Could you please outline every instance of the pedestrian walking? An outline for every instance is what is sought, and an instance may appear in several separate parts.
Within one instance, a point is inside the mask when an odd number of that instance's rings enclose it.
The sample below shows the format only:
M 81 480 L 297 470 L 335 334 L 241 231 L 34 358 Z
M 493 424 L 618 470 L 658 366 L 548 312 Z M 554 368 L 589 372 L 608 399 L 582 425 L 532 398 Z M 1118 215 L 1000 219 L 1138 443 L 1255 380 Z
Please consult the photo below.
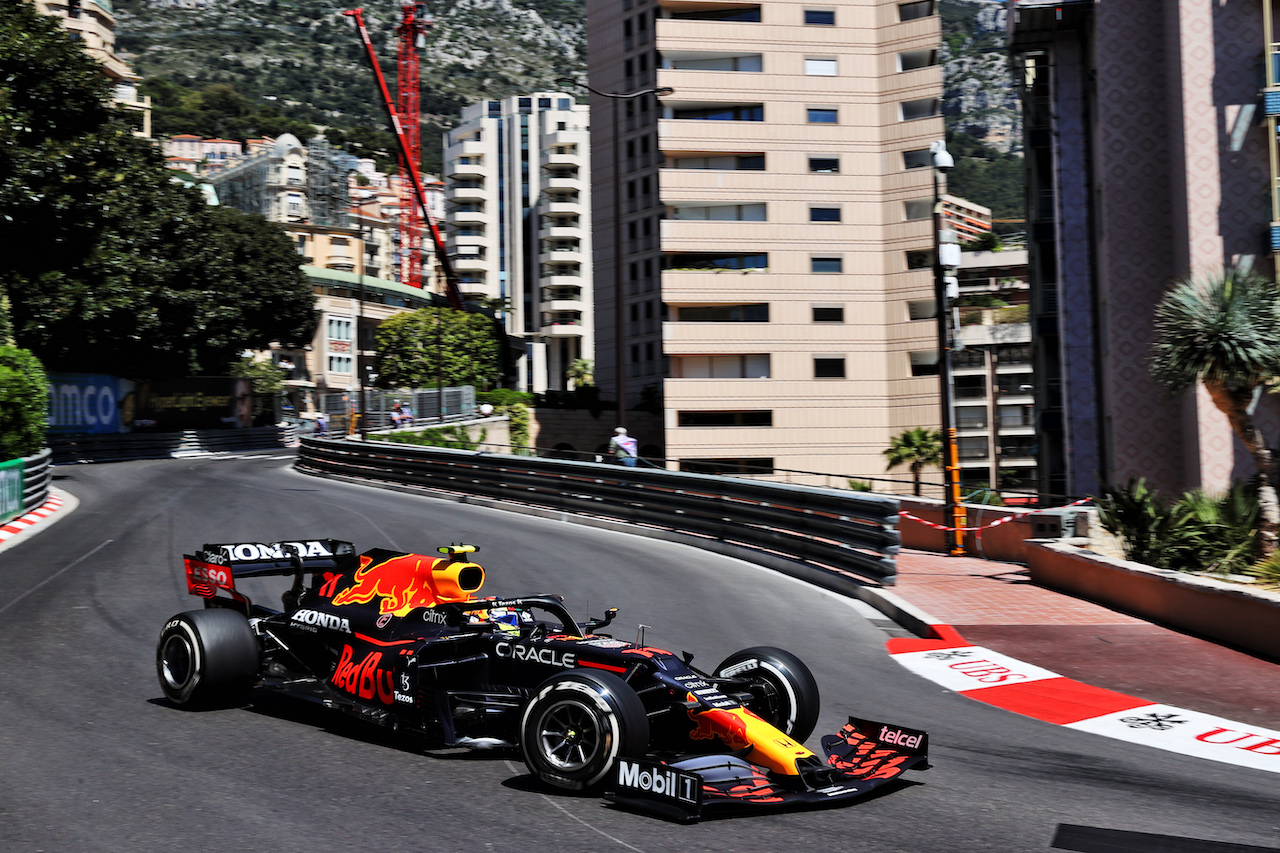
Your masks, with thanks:
M 615 429 L 615 434 L 609 442 L 609 448 L 613 452 L 618 463 L 628 467 L 635 467 L 638 459 L 638 443 L 636 439 L 629 435 L 626 428 L 620 426 Z
M 324 436 L 326 432 L 326 420 L 323 412 L 317 414 L 315 422 L 315 436 Z

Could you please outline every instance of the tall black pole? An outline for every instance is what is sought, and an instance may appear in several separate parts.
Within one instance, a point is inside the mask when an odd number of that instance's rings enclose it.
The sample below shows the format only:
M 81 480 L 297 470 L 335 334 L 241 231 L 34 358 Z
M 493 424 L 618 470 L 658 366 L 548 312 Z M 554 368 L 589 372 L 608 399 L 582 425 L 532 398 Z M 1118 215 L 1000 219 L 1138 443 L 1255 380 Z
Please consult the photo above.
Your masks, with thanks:
M 946 538 L 947 551 L 953 556 L 963 555 L 963 537 L 964 513 L 959 493 L 960 489 L 955 429 L 953 423 L 950 315 L 942 254 L 942 242 L 941 235 L 943 222 L 938 159 L 936 152 L 932 170 L 934 203 L 933 212 L 934 285 L 937 308 L 938 365 L 941 412 L 941 466 L 944 473 L 944 495 Z

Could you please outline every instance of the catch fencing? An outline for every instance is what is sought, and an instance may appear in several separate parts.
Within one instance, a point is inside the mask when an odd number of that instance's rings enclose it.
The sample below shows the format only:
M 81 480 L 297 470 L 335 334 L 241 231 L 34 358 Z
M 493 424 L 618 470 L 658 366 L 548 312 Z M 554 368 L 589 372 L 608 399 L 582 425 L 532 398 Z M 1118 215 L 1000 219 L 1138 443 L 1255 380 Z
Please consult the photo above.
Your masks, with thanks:
M 538 513 L 600 526 L 628 525 L 629 530 L 743 558 L 839 589 L 847 589 L 855 576 L 892 586 L 896 573 L 895 558 L 899 549 L 898 500 L 890 496 L 663 470 L 430 447 L 302 438 L 296 467 L 304 473 L 373 483 L 392 488 L 433 490 L 463 497 L 468 502 L 518 505 L 548 512 Z

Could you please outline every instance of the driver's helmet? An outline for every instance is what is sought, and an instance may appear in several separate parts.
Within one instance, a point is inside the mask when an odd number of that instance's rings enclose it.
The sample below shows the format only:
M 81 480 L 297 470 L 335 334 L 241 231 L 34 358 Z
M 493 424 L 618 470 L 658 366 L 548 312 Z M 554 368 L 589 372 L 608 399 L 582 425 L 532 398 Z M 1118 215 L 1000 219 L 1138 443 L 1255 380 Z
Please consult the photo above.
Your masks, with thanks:
M 507 633 L 519 634 L 521 618 L 519 612 L 510 608 L 496 608 L 488 611 L 488 620 L 500 631 Z

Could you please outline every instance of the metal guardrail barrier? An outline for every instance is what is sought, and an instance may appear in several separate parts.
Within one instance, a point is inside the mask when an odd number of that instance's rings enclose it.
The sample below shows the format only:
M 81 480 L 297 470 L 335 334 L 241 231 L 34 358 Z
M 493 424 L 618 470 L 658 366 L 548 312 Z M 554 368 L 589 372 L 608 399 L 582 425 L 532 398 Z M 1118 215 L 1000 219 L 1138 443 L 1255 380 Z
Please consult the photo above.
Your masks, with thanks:
M 556 510 L 586 517 L 610 519 L 675 533 L 679 541 L 724 553 L 739 554 L 746 550 L 774 565 L 799 563 L 828 573 L 851 574 L 892 586 L 896 573 L 898 500 L 890 496 L 670 471 L 440 448 L 303 438 L 296 467 L 304 473 L 437 490 Z
M 220 430 L 193 430 L 165 433 L 138 433 L 103 435 L 59 436 L 50 439 L 54 463 L 113 461 L 150 458 L 165 458 L 223 451 L 259 449 L 289 445 L 296 441 L 297 431 L 293 425 Z
M 23 514 L 42 506 L 48 499 L 52 477 L 52 450 L 47 448 L 35 455 L 22 458 L 24 479 L 23 506 Z

